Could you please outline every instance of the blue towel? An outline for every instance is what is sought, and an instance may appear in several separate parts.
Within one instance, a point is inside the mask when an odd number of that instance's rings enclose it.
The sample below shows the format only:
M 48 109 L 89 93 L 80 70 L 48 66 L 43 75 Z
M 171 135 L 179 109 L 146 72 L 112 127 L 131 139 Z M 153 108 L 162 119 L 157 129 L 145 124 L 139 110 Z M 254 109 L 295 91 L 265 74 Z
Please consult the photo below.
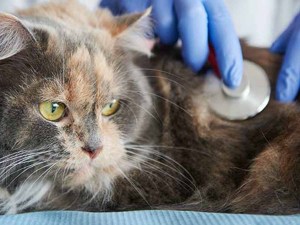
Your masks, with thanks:
M 39 212 L 14 215 L 10 215 L 0 216 L 0 225 L 83 225 L 87 224 L 92 225 L 300 225 L 300 215 L 284 216 L 269 216 L 253 215 L 231 214 L 206 213 L 200 212 L 165 211 L 141 211 L 102 213 L 76 212 L 69 211 L 51 211 L 47 212 Z

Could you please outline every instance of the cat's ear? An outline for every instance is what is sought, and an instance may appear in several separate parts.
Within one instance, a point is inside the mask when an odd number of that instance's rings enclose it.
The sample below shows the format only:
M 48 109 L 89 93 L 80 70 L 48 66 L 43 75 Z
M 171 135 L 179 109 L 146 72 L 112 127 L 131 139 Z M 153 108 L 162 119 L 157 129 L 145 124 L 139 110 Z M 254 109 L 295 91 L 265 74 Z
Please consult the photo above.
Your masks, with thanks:
M 10 14 L 4 13 L 0 13 L 0 60 L 2 60 L 11 57 L 25 49 L 27 45 L 33 41 L 34 39 L 32 34 L 31 33 L 21 21 L 16 17 Z
M 149 39 L 152 34 L 152 25 L 150 16 L 152 9 L 151 7 L 145 11 L 141 13 L 131 14 L 120 16 L 114 18 L 114 23 L 109 26 L 108 28 L 113 37 L 117 39 L 117 44 L 126 49 L 130 50 L 150 56 L 151 54 L 151 49 L 147 43 Z

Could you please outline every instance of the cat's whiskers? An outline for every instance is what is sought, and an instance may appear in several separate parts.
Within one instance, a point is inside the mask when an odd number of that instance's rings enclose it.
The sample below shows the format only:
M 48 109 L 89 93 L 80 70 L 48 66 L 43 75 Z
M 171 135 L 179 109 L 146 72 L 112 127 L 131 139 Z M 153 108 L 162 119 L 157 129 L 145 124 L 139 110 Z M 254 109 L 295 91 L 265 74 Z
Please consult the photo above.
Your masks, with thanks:
M 141 162 L 139 161 L 136 163 L 142 164 L 143 166 L 142 168 L 136 167 L 134 167 L 143 172 L 145 172 L 163 181 L 167 186 L 171 188 L 171 184 L 167 182 L 166 181 L 166 180 L 156 174 L 149 172 L 152 171 L 157 171 L 157 172 L 167 176 L 174 180 L 175 181 L 182 187 L 186 190 L 189 191 L 194 191 L 195 189 L 195 187 L 193 187 L 182 180 L 179 179 L 173 176 L 165 171 L 161 168 L 145 161 Z M 136 157 L 132 157 L 128 156 L 129 159 L 133 161 L 137 160 L 136 159 Z M 150 169 L 150 171 L 147 171 L 147 169 Z M 155 186 L 155 183 L 154 184 Z
M 142 198 L 151 209 L 152 207 L 148 201 L 147 200 L 143 193 L 141 191 L 136 185 L 133 181 L 133 180 L 128 177 L 118 165 L 115 165 L 115 167 L 122 175 L 130 184 L 135 190 Z
M 3 171 L 3 175 L 2 173 L 0 173 L 1 175 L 0 177 L 2 181 L 2 178 L 6 173 L 8 177 L 11 173 L 9 172 L 16 167 L 16 166 L 32 162 L 36 161 L 35 157 L 36 157 L 43 154 L 44 153 L 37 153 L 35 154 L 34 154 L 30 156 L 23 158 L 18 159 L 17 161 L 13 161 L 12 163 L 7 166 L 3 168 L 1 168 L 1 171 Z
M 51 193 L 53 190 L 52 190 L 48 193 L 49 194 L 47 195 L 52 197 L 49 199 L 47 199 L 49 204 L 50 204 L 56 201 L 65 195 L 69 194 L 72 191 L 69 189 L 67 189 L 62 192 L 63 189 L 61 189 L 61 193 L 60 191 L 58 195 L 54 197 Z M 63 208 L 62 210 L 66 210 L 73 205 L 74 201 L 75 203 L 76 201 L 77 200 L 79 196 L 77 194 L 77 196 L 72 203 L 68 206 Z M 57 182 L 53 181 L 54 184 Z
M 162 123 L 162 119 L 161 121 L 160 115 L 157 110 L 156 107 L 152 107 L 152 108 L 157 116 L 157 117 L 159 121 L 161 125 Z M 142 97 L 143 97 L 147 94 L 142 92 L 141 92 L 137 92 L 135 93 Z M 132 100 L 128 102 L 133 102 L 135 101 L 131 98 L 129 98 L 128 95 L 125 99 L 127 98 L 127 99 Z M 124 99 L 124 97 L 125 96 L 120 96 L 120 99 Z M 125 91 L 132 92 L 131 90 L 127 90 Z M 156 120 L 157 122 L 157 119 Z
M 153 93 L 147 92 L 132 91 L 128 90 L 128 92 L 137 93 L 139 93 L 142 97 L 144 94 L 148 94 L 161 99 L 171 104 L 184 112 L 189 116 L 192 117 L 192 115 L 185 109 L 174 102 L 166 98 L 159 95 Z
M 43 193 L 42 196 L 35 196 L 31 197 L 29 196 L 25 196 L 24 200 L 22 200 L 19 204 L 23 204 L 20 206 L 18 206 L 18 203 L 17 204 L 16 202 L 17 210 L 18 211 L 20 211 L 30 206 L 34 203 L 42 198 L 45 193 Z M 33 175 L 39 171 L 44 168 L 49 167 L 49 162 L 45 162 L 47 163 L 47 165 L 40 168 L 36 170 L 21 183 L 26 184 L 27 184 L 27 182 L 30 178 Z M 25 191 L 31 192 L 30 191 L 32 188 L 33 190 L 35 186 L 34 186 L 40 177 L 35 181 L 35 182 L 31 183 L 29 187 L 27 187 Z M 9 205 L 4 205 L 0 208 L 2 208 L 2 210 L 7 211 L 9 210 Z M 40 162 L 33 165 L 36 166 L 37 164 L 41 164 L 43 162 Z M 52 168 L 53 165 L 55 165 L 55 163 L 52 163 L 54 164 L 49 168 Z M 42 176 L 44 174 L 43 172 Z M 46 171 L 48 171 L 47 169 Z
M 186 110 L 175 103 L 167 99 L 162 96 L 158 95 L 154 93 L 144 92 L 140 92 L 140 95 L 149 94 L 162 99 L 177 107 L 186 113 L 190 116 L 192 115 Z M 177 78 L 182 79 L 182 81 L 184 81 L 186 80 L 179 75 L 176 75 L 172 73 L 165 71 L 157 69 L 145 68 L 135 68 L 137 69 L 132 69 L 131 71 L 137 70 L 143 71 L 150 71 L 159 72 L 174 76 Z M 187 88 L 178 82 L 169 78 L 165 77 L 160 77 L 167 80 L 185 89 Z M 144 74 L 145 77 L 149 77 L 149 78 L 153 77 L 154 78 L 158 76 L 151 76 Z M 128 90 L 127 91 L 133 92 L 135 91 Z M 135 83 L 137 81 L 131 81 Z M 127 72 L 131 72 L 130 71 L 129 69 Z
M 24 147 L 23 146 L 22 150 L 10 148 L 11 149 L 4 149 L 7 150 L 13 151 L 13 153 L 11 153 L 5 156 L 0 158 L 0 165 L 4 159 L 11 157 L 18 156 L 20 153 L 20 155 L 27 154 L 30 152 L 35 152 L 41 150 L 42 150 L 46 147 L 44 146 L 40 148 L 31 149 L 27 149 Z M 0 150 L 4 150 L 3 148 Z
M 34 162 L 37 160 L 34 159 L 24 159 L 24 160 L 18 163 L 14 163 L 6 167 L 1 169 L 3 171 L 4 171 L 2 175 L 2 172 L 0 178 L 1 178 L 5 175 L 9 176 L 17 172 L 18 171 L 22 170 L 24 168 L 17 169 L 19 170 L 12 172 L 14 173 L 9 172 L 12 170 L 18 165 Z
M 49 159 L 52 159 L 54 155 L 48 156 L 48 161 L 44 160 L 45 159 L 39 158 L 37 161 L 37 158 L 42 156 L 48 153 L 50 153 L 53 151 L 50 149 L 50 145 L 46 146 L 43 146 L 43 147 L 30 150 L 26 150 L 25 154 L 24 152 L 18 154 L 14 154 L 14 157 L 6 158 L 0 162 L 1 163 L 9 162 L 12 161 L 9 165 L 3 168 L 0 169 L 4 172 L 2 172 L 0 177 L 2 182 L 8 178 L 10 176 L 21 171 L 23 171 L 21 173 L 10 182 L 8 186 L 20 176 L 30 169 L 44 163 L 49 163 Z M 19 165 L 31 163 L 31 162 L 35 162 L 35 163 L 21 168 L 16 170 L 17 171 L 10 172 Z
M 4 157 L 0 158 L 0 164 L 5 164 L 7 162 L 19 159 L 20 158 L 22 158 L 28 154 L 28 152 L 19 152 L 21 153 L 14 154 L 10 154 Z
M 41 200 L 45 195 L 47 193 L 43 193 L 38 196 L 35 196 L 26 200 L 28 201 L 21 204 L 23 205 L 19 206 L 18 205 L 18 210 L 21 211 L 31 206 L 36 203 L 36 202 Z M 43 183 L 45 178 L 47 175 L 51 170 L 58 162 L 56 162 L 46 166 L 50 166 L 46 171 L 41 174 L 38 178 L 33 181 L 27 189 L 29 190 L 35 186 L 38 182 L 41 183 Z M 26 183 L 27 179 L 23 182 Z
M 187 88 L 183 85 L 176 81 L 170 78 L 164 77 L 159 77 L 160 78 L 164 79 L 172 83 L 181 87 L 186 90 Z M 146 75 L 144 74 L 145 77 L 150 78 L 159 78 L 157 77 L 159 76 L 152 76 Z M 134 83 L 135 85 L 136 81 L 132 80 L 133 81 L 126 81 L 129 82 Z
M 23 174 L 30 169 L 38 166 L 45 163 L 49 163 L 49 160 L 51 160 L 51 158 L 47 160 L 43 160 L 41 161 L 41 158 L 40 161 L 42 162 L 38 162 L 35 163 L 31 165 L 26 166 L 22 168 L 21 168 L 14 172 L 9 174 L 9 176 L 10 176 L 20 171 L 23 171 L 19 174 L 18 175 L 18 176 L 13 179 L 8 185 L 9 186 L 19 177 Z M 57 152 L 57 154 L 52 157 L 54 157 L 59 154 Z M 30 161 L 37 161 L 33 159 L 33 160 Z M 30 162 L 28 161 L 26 162 L 24 163 L 26 163 Z
M 62 168 L 63 170 L 61 178 L 62 183 L 64 183 L 68 181 L 70 173 L 69 172 L 73 170 L 74 170 L 74 166 L 73 163 L 68 163 L 66 162 Z M 90 171 L 86 170 L 85 172 L 89 173 L 89 175 L 92 175 Z M 72 188 L 73 187 L 69 187 L 71 191 Z M 72 177 L 72 174 L 71 175 Z
M 56 162 L 54 162 L 47 165 L 50 166 L 47 170 L 40 175 L 33 183 L 32 185 L 34 185 L 39 179 L 44 180 L 47 176 L 51 170 L 52 169 L 60 162 L 58 161 Z
M 137 157 L 132 157 L 128 156 L 128 160 L 129 159 L 135 163 L 133 164 L 132 165 L 132 167 L 142 172 L 144 172 L 150 175 L 150 177 L 149 177 L 151 180 L 153 184 L 156 188 L 156 190 L 160 190 L 159 189 L 156 184 L 152 179 L 152 177 L 154 177 L 159 180 L 163 181 L 167 186 L 171 188 L 170 184 L 163 179 L 162 177 L 157 175 L 152 172 L 151 173 L 151 168 L 149 168 L 146 166 L 140 167 L 142 166 L 136 166 L 139 165 L 140 165 L 140 161 L 137 161 L 135 162 L 136 158 Z M 137 165 L 133 165 L 135 164 L 136 164 Z M 150 170 L 147 170 L 148 169 Z
M 179 167 L 186 173 L 188 174 L 193 181 L 192 183 L 195 183 L 195 181 L 193 178 L 193 177 L 186 168 L 185 169 L 182 165 L 172 158 L 163 153 L 162 152 L 155 149 L 157 146 L 154 145 L 152 148 L 150 145 L 125 145 L 128 146 L 130 148 L 135 148 L 135 150 L 141 151 L 145 152 L 149 154 L 153 154 L 164 159 L 173 163 Z M 177 147 L 172 148 L 174 147 L 169 146 L 172 149 L 176 149 L 181 150 L 179 149 L 189 150 L 194 151 L 200 152 L 194 149 Z M 166 147 L 168 147 L 167 146 L 163 146 Z M 206 155 L 205 153 L 204 155 Z M 208 156 L 210 156 L 209 154 Z
M 102 191 L 103 196 L 101 197 L 103 198 L 102 201 L 103 206 L 105 203 L 106 202 L 111 198 L 111 191 L 109 191 L 113 188 L 112 187 L 110 188 L 106 188 L 104 191 L 103 188 L 100 184 L 99 186 L 96 191 L 95 189 L 94 192 L 94 193 L 89 200 L 85 202 L 85 206 L 86 205 L 90 204 Z
M 39 147 L 41 148 L 35 148 L 33 149 L 29 147 L 31 146 L 23 145 L 21 146 L 19 142 L 17 140 L 10 149 L 5 149 L 14 152 L 6 156 L 7 157 L 9 157 L 15 154 L 22 152 L 28 153 L 29 151 L 33 152 L 34 151 L 44 150 L 44 149 L 53 145 L 53 143 L 56 143 L 56 138 L 54 137 L 51 138 L 47 138 L 41 139 L 39 140 L 42 141 L 42 142 L 48 140 L 46 141 L 51 141 L 51 144 L 44 146 Z M 5 158 L 3 156 L 0 160 Z M 18 131 L 20 132 L 20 128 Z M 1 160 L 0 162 L 1 164 Z
M 132 103 L 137 106 L 143 110 L 155 120 L 155 121 L 160 123 L 161 126 L 163 122 L 162 121 L 159 114 L 154 106 L 152 109 L 154 110 L 154 111 L 156 115 L 156 116 L 149 112 L 149 110 L 145 111 L 145 109 L 139 105 L 135 103 L 135 100 L 131 98 L 130 98 L 127 96 L 124 98 L 124 96 L 123 96 L 119 98 L 123 99 L 125 99 L 130 103 Z M 127 106 L 130 110 L 130 106 L 127 105 Z M 142 96 L 141 94 L 140 96 Z
M 172 164 L 170 165 L 166 164 L 147 156 L 133 152 L 130 151 L 130 153 L 145 159 L 145 161 L 140 162 L 150 168 L 162 173 L 168 176 L 176 181 L 180 184 L 184 184 L 186 186 L 183 186 L 184 188 L 188 187 L 190 191 L 191 190 L 193 191 L 197 188 L 194 181 L 187 177 L 177 168 Z M 174 172 L 179 174 L 179 175 L 187 180 L 191 184 L 186 183 L 186 182 L 175 177 L 168 173 L 158 166 L 154 165 L 155 164 L 158 164 L 169 169 Z M 154 164 L 152 164 L 150 162 L 153 162 Z M 146 161 L 151 161 L 149 162 Z M 167 159 L 166 161 L 168 161 Z
M 164 79 L 181 87 L 184 89 L 187 89 L 185 86 L 174 80 L 170 78 L 164 77 L 158 77 L 162 79 Z M 150 78 L 159 78 L 157 77 L 159 76 L 153 76 L 145 75 L 145 77 Z
M 133 114 L 135 118 L 136 122 L 136 124 L 138 124 L 138 120 L 136 115 L 134 111 L 124 102 L 121 103 L 125 106 L 127 107 L 125 108 L 128 108 Z M 118 124 L 120 124 L 119 122 Z
M 65 181 L 66 181 L 68 177 L 66 175 L 71 168 L 71 164 L 70 166 L 68 163 L 66 163 L 63 168 L 63 172 L 61 178 L 62 185 Z
M 183 81 L 185 81 L 185 80 L 182 76 L 182 75 L 169 72 L 164 70 L 158 69 L 149 68 L 141 67 L 136 67 L 132 69 L 128 69 L 123 72 L 127 74 L 128 72 L 139 71 L 147 71 L 158 72 L 163 73 L 168 75 L 173 76 Z M 147 76 L 147 74 L 143 74 L 146 76 Z M 154 77 L 156 77 L 155 75 Z
M 147 114 L 151 117 L 157 122 L 161 124 L 163 123 L 161 119 L 159 117 L 155 117 L 151 112 L 138 104 L 134 102 L 135 100 L 127 96 L 122 98 L 125 99 L 129 102 L 133 104 L 141 109 Z
M 0 163 L 1 164 L 12 161 L 17 160 L 19 160 L 19 158 L 23 158 L 23 159 L 27 157 L 32 157 L 32 158 L 43 154 L 51 152 L 51 151 L 48 147 L 44 147 L 42 148 L 30 150 L 26 150 L 26 152 L 22 152 L 18 154 L 14 154 L 14 155 L 11 154 L 6 157 L 1 158 Z
M 136 147 L 140 147 L 144 149 L 151 148 L 150 152 L 151 151 L 153 151 L 153 150 L 158 152 L 161 153 L 160 151 L 154 149 L 164 149 L 171 150 L 182 151 L 180 150 L 190 151 L 194 153 L 199 154 L 210 157 L 212 157 L 212 155 L 206 152 L 201 151 L 200 149 L 196 149 L 178 146 L 174 146 L 160 145 L 143 145 L 141 144 L 133 145 L 125 143 L 125 145 L 131 147 L 129 146 Z M 138 139 L 146 143 L 150 141 L 149 140 L 142 138 L 140 138 Z
M 51 150 L 43 151 L 41 152 L 39 151 L 43 149 L 41 149 L 36 152 L 28 152 L 24 154 L 16 155 L 13 157 L 9 157 L 4 160 L 0 161 L 0 164 L 4 164 L 4 163 L 12 161 L 16 162 L 17 161 L 18 163 L 18 160 L 28 158 L 33 158 L 40 155 L 51 152 Z
M 143 145 L 145 146 L 137 145 L 126 145 L 126 147 L 127 147 L 134 150 L 141 151 L 158 156 L 170 161 L 178 166 L 184 171 L 192 178 L 192 175 L 179 163 L 175 160 L 159 151 L 156 150 L 152 148 L 148 149 L 145 149 L 150 147 L 151 146 Z
M 57 177 L 59 173 L 62 169 L 62 167 L 57 167 L 56 173 L 54 174 L 53 183 L 56 183 L 56 179 L 59 179 Z
M 49 162 L 45 161 L 41 161 L 43 162 L 37 162 L 31 165 L 26 166 L 12 173 L 8 174 L 8 176 L 3 178 L 4 179 L 0 179 L 3 180 L 7 179 L 7 177 L 12 175 L 20 171 L 23 171 L 17 175 L 19 176 L 17 176 L 6 186 L 8 187 L 19 177 L 27 171 L 30 170 L 30 169 Z
M 34 171 L 27 177 L 23 183 L 25 183 L 29 180 L 30 180 L 31 177 L 35 175 L 33 174 L 35 174 L 43 169 L 48 167 L 54 164 L 59 163 L 57 162 L 53 163 L 49 163 L 46 165 L 41 167 Z

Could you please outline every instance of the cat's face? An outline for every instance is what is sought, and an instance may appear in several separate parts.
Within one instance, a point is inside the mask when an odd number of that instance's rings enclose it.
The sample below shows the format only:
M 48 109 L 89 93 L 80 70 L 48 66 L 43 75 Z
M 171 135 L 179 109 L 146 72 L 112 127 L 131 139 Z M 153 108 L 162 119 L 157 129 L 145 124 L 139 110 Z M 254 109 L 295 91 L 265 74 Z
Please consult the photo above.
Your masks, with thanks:
M 54 183 L 59 183 L 68 189 L 85 188 L 94 193 L 109 189 L 114 179 L 119 176 L 123 176 L 131 169 L 137 166 L 134 162 L 130 160 L 126 150 L 126 144 L 139 138 L 140 132 L 146 125 L 151 105 L 150 89 L 145 79 L 141 73 L 132 63 L 132 52 L 123 44 L 131 45 L 130 40 L 132 34 L 124 29 L 124 25 L 129 27 L 137 21 L 127 20 L 118 31 L 115 24 L 111 30 L 102 27 L 88 26 L 83 29 L 80 24 L 70 27 L 57 19 L 53 21 L 48 18 L 43 22 L 39 21 L 35 23 L 33 19 L 24 18 L 22 23 L 16 18 L 2 14 L 2 30 L 10 35 L 12 29 L 15 34 L 21 33 L 19 44 L 25 44 L 19 49 L 12 49 L 13 54 L 3 50 L 8 45 L 13 45 L 11 41 L 2 37 L 2 43 L 6 42 L 2 49 L 2 58 L 0 71 L 7 71 L 6 77 L 15 74 L 19 78 L 13 82 L 3 81 L 5 88 L 5 99 L 2 104 L 1 141 L 1 156 L 10 159 L 6 178 L 12 180 L 19 175 L 25 179 L 47 179 Z M 29 40 L 35 42 L 28 44 Z M 28 35 L 28 40 L 23 40 Z M 26 51 L 32 52 L 27 55 Z M 3 25 L 4 20 L 7 24 Z

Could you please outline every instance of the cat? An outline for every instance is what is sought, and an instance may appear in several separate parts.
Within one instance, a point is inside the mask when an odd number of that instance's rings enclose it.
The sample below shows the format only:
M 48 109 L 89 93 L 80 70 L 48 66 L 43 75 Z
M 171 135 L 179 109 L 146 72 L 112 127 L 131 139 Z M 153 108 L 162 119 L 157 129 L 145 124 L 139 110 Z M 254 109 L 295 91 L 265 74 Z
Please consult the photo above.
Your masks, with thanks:
M 43 210 L 56 210 L 113 211 L 143 209 L 166 209 L 242 213 L 286 214 L 299 213 L 300 177 L 297 172 L 299 167 L 299 103 L 284 105 L 272 99 L 265 110 L 254 118 L 245 121 L 231 122 L 217 117 L 209 110 L 203 90 L 205 76 L 193 72 L 184 65 L 177 49 L 158 46 L 151 52 L 146 37 L 151 31 L 150 8 L 146 12 L 115 17 L 108 11 L 101 8 L 92 13 L 75 1 L 70 0 L 64 3 L 49 3 L 18 11 L 15 15 L 0 13 L 0 113 L 1 117 L 0 134 L 0 207 L 2 215 Z M 267 50 L 243 46 L 244 57 L 263 67 L 268 74 L 273 87 L 281 61 L 280 56 L 270 54 Z

